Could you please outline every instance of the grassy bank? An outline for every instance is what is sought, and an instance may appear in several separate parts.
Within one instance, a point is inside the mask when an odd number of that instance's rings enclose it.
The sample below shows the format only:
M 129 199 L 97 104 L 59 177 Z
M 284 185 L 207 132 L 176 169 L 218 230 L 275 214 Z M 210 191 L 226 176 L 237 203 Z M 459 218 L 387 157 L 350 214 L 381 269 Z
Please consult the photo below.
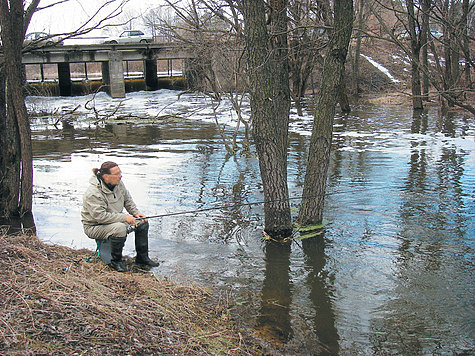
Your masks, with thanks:
M 18 355 L 31 354 L 73 354 L 106 355 L 134 354 L 147 355 L 220 354 L 263 354 L 261 346 L 249 341 L 231 320 L 227 298 L 217 298 L 201 287 L 177 285 L 145 271 L 136 270 L 128 273 L 115 272 L 100 262 L 85 262 L 92 252 L 88 250 L 73 250 L 65 247 L 43 244 L 37 237 L 19 236 L 0 236 L 0 267 L 2 295 L 0 306 L 0 354 Z

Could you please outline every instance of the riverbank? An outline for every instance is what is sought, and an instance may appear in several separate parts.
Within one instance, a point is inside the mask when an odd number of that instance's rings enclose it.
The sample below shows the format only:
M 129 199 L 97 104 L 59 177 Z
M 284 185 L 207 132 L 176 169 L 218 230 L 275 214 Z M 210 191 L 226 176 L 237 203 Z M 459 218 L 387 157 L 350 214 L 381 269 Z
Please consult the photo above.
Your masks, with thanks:
M 3 296 L 0 305 L 0 353 L 4 355 L 37 354 L 45 355 L 62 354 L 112 355 L 133 354 L 168 354 L 181 355 L 185 354 L 252 355 L 265 353 L 261 345 L 243 330 L 239 329 L 232 319 L 229 296 L 216 297 L 208 290 L 199 286 L 178 285 L 147 271 L 136 269 L 128 273 L 117 273 L 99 261 L 85 262 L 93 253 L 87 249 L 75 250 L 66 247 L 44 244 L 36 236 L 0 236 L 0 268 Z

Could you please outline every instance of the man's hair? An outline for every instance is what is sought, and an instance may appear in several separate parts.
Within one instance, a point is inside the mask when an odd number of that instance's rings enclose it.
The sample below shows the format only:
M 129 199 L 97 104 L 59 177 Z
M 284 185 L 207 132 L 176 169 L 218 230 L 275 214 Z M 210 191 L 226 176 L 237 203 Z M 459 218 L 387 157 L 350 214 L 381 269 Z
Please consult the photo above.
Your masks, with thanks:
M 105 174 L 110 174 L 110 169 L 114 167 L 118 166 L 118 164 L 114 162 L 110 161 L 107 161 L 103 163 L 102 164 L 100 168 L 101 169 L 95 168 L 92 169 L 93 173 L 97 176 L 101 176 L 101 177 Z

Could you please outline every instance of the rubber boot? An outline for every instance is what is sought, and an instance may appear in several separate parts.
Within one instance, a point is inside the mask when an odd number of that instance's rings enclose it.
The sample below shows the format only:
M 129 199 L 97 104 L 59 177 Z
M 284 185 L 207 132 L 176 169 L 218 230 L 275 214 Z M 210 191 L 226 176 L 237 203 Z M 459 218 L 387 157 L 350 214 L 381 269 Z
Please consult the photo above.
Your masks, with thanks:
M 127 272 L 128 268 L 126 264 L 122 259 L 122 254 L 123 248 L 127 237 L 110 237 L 111 257 L 111 261 L 109 264 L 110 267 L 119 272 Z
M 154 261 L 149 258 L 148 253 L 148 230 L 149 226 L 148 222 L 144 222 L 139 225 L 135 231 L 135 247 L 137 255 L 135 260 L 136 264 L 144 265 L 152 267 L 156 267 L 159 266 L 159 263 Z

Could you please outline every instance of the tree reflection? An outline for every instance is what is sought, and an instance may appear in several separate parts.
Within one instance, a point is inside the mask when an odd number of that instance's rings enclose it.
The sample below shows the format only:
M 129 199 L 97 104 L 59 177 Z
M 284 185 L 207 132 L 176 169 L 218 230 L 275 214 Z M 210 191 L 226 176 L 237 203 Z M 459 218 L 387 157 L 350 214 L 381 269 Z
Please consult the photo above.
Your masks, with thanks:
M 314 310 L 314 315 L 309 329 L 312 335 L 308 335 L 308 330 L 298 330 L 298 335 L 306 350 L 311 349 L 318 355 L 336 355 L 339 351 L 339 336 L 335 324 L 335 317 L 331 297 L 332 293 L 331 288 L 328 284 L 329 276 L 325 269 L 326 262 L 325 247 L 325 240 L 320 237 L 302 240 L 301 248 L 304 253 L 304 267 L 307 272 L 305 284 L 309 291 L 309 298 Z M 269 242 L 265 248 L 265 278 L 261 294 L 261 305 L 257 322 L 257 329 L 263 333 L 267 339 L 283 343 L 289 342 L 295 333 L 292 329 L 291 321 L 296 317 L 290 315 L 292 300 L 292 283 L 290 279 L 290 266 L 291 244 L 284 244 Z
M 441 335 L 454 351 L 464 347 L 464 333 L 457 329 L 465 316 L 460 315 L 459 305 L 469 302 L 470 297 L 459 292 L 465 288 L 465 279 L 472 277 L 467 272 L 464 240 L 468 233 L 469 218 L 464 214 L 463 186 L 464 156 L 454 147 L 443 147 L 435 150 L 424 141 L 412 142 L 412 150 L 405 180 L 402 188 L 400 209 L 401 225 L 397 234 L 399 239 L 398 254 L 395 266 L 397 279 L 393 288 L 395 296 L 379 310 L 384 310 L 384 317 L 373 320 L 374 337 L 373 342 L 375 349 L 383 353 L 390 350 L 402 354 L 431 354 L 443 348 L 441 339 Z M 438 124 L 440 129 L 446 136 L 453 136 L 451 119 L 442 118 Z M 414 115 L 412 129 L 412 133 L 424 133 L 424 117 Z M 440 300 L 445 302 L 445 308 L 440 308 Z M 459 294 L 454 298 L 454 290 Z
M 318 355 L 337 355 L 339 351 L 339 337 L 338 332 L 335 326 L 335 315 L 333 309 L 331 298 L 332 292 L 330 286 L 327 285 L 329 279 L 328 272 L 324 269 L 326 262 L 326 257 L 324 252 L 325 246 L 325 240 L 320 237 L 316 238 L 311 238 L 302 240 L 302 248 L 305 255 L 305 266 L 308 271 L 306 284 L 310 289 L 310 298 L 313 304 L 315 311 L 313 322 L 314 331 L 318 339 L 318 343 L 321 348 Z
M 411 133 L 415 133 L 426 134 L 428 127 L 428 114 L 427 110 L 422 110 L 424 111 L 414 111 L 413 114 L 413 120 L 411 126 Z
M 268 242 L 265 247 L 265 278 L 261 294 L 262 303 L 257 321 L 258 327 L 269 338 L 283 343 L 287 342 L 292 337 L 292 332 L 289 313 L 292 298 L 289 275 L 290 269 L 290 263 L 291 243 L 284 244 Z

